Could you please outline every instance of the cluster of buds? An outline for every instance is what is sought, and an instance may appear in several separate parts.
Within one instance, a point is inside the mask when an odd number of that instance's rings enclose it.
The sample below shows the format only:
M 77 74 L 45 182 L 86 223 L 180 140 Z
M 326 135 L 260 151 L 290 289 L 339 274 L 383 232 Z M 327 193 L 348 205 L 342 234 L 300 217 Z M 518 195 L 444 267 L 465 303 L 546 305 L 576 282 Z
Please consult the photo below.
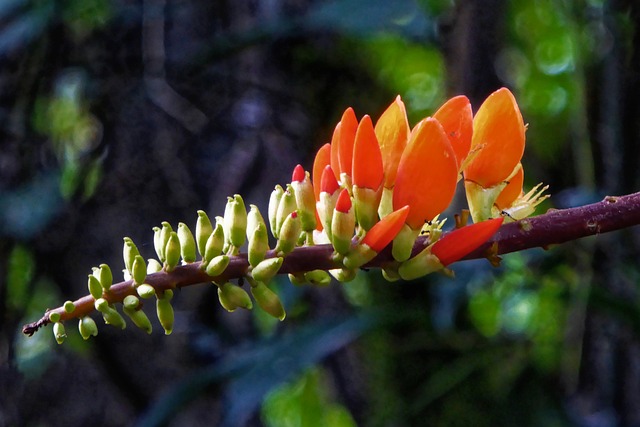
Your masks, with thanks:
M 131 239 L 125 237 L 123 249 L 125 288 L 116 295 L 112 292 L 113 277 L 110 267 L 104 264 L 94 268 L 88 279 L 88 286 L 94 308 L 102 314 L 105 323 L 124 329 L 127 323 L 117 309 L 118 302 L 133 324 L 150 334 L 152 330 L 151 323 L 142 309 L 144 299 L 156 298 L 157 317 L 166 334 L 173 330 L 174 315 L 171 303 L 174 284 L 161 288 L 147 283 L 148 274 L 172 274 L 179 264 L 193 264 L 217 288 L 220 305 L 230 312 L 239 308 L 251 310 L 255 302 L 270 315 L 283 321 L 286 314 L 282 303 L 269 284 L 282 267 L 285 260 L 297 247 L 330 244 L 333 249 L 331 270 L 291 271 L 288 276 L 293 284 L 329 285 L 332 276 L 343 283 L 353 280 L 358 269 L 370 262 L 389 244 L 393 260 L 381 267 L 387 280 L 414 279 L 436 271 L 449 272 L 447 266 L 468 254 L 488 240 L 504 222 L 525 218 L 547 197 L 542 194 L 547 187 L 537 186 L 525 195 L 523 191 L 523 169 L 520 162 L 524 149 L 526 128 L 514 97 L 505 87 L 490 95 L 474 116 L 468 99 L 462 95 L 450 99 L 431 117 L 425 118 L 410 129 L 403 101 L 398 96 L 374 125 L 368 114 L 358 120 L 353 110 L 348 108 L 335 128 L 331 142 L 321 147 L 315 158 L 311 174 L 298 164 L 293 171 L 291 182 L 283 187 L 277 184 L 270 197 L 267 224 L 257 206 L 251 204 L 248 213 L 241 195 L 230 196 L 223 214 L 212 222 L 204 211 L 199 210 L 194 235 L 186 224 L 179 223 L 176 232 L 167 221 L 153 228 L 156 259 L 144 259 Z M 74 303 L 68 301 L 63 309 L 50 312 L 48 321 L 53 323 L 56 340 L 60 343 L 67 337 L 62 321 L 72 317 L 79 318 L 79 330 L 84 339 L 97 334 L 97 327 L 84 308 L 78 312 Z M 458 217 L 455 231 L 443 234 L 441 215 L 450 204 L 462 179 L 473 224 L 467 225 L 466 216 Z M 233 259 L 245 257 L 240 252 L 245 245 L 247 266 L 240 276 L 231 277 L 226 272 Z M 270 247 L 269 230 L 276 242 Z

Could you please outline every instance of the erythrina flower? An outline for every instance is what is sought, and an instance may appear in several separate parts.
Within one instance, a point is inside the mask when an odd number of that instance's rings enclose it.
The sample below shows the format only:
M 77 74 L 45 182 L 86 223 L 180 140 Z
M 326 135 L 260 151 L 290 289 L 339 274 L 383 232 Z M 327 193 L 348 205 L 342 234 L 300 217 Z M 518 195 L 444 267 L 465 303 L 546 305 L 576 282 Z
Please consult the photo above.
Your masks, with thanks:
M 331 144 L 331 165 L 338 181 L 342 182 L 345 187 L 350 188 L 351 182 L 352 167 L 353 149 L 358 122 L 353 109 L 350 107 L 345 110 L 342 116 L 340 123 L 335 128 Z
M 431 220 L 446 209 L 452 200 L 455 191 L 458 173 L 458 167 L 454 151 L 448 138 L 439 122 L 433 118 L 425 118 L 412 130 L 407 146 L 400 159 L 395 186 L 393 192 L 393 203 L 394 209 L 408 204 L 411 208 L 406 220 L 406 225 L 394 242 L 393 253 L 394 258 L 399 261 L 404 261 L 408 259 L 416 237 L 425 222 Z
M 398 270 L 399 276 L 406 280 L 411 280 L 442 269 L 465 256 L 487 241 L 490 237 L 494 235 L 503 222 L 503 216 L 460 228 L 448 233 L 431 245 L 426 248 L 414 257 L 401 264 Z
M 476 115 L 473 122 L 474 127 L 471 146 L 472 158 L 464 170 L 465 188 L 471 214 L 476 223 L 491 217 L 494 204 L 499 195 L 507 185 L 510 178 L 517 173 L 518 165 L 523 154 L 525 142 L 525 128 L 521 114 L 513 94 L 506 88 L 502 88 L 490 95 L 481 106 Z
M 470 102 L 466 96 L 461 95 L 452 98 L 443 104 L 433 116 L 436 119 L 440 122 L 454 150 L 458 164 L 459 172 L 462 169 L 463 163 L 467 156 L 470 149 L 473 130 L 473 116 Z
M 410 212 L 410 206 L 405 206 L 388 215 L 383 218 L 370 229 L 359 244 L 345 256 L 343 263 L 347 269 L 351 269 L 358 268 L 372 259 L 394 239 L 400 231 Z
M 381 153 L 372 122 L 369 116 L 365 115 L 358 126 L 355 138 L 352 165 L 352 172 L 353 190 L 356 219 L 362 230 L 368 230 L 378 221 L 378 207 L 382 193 L 383 171 L 383 165 Z
M 314 193 L 316 201 L 319 201 L 321 178 L 324 170 L 326 166 L 331 164 L 331 144 L 327 143 L 320 148 L 316 154 L 313 165 L 312 172 L 312 180 L 314 189 Z

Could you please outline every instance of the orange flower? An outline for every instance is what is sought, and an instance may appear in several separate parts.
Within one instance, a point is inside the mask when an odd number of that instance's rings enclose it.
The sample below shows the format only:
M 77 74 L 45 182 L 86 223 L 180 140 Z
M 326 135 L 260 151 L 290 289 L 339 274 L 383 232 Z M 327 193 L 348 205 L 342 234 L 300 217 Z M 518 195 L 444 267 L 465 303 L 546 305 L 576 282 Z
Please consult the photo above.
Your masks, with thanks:
M 464 171 L 465 180 L 474 182 L 486 189 L 500 184 L 510 176 L 522 157 L 525 144 L 525 128 L 521 114 L 513 94 L 506 88 L 501 88 L 489 96 L 480 107 L 473 121 L 473 133 L 471 145 L 471 151 L 477 150 L 476 154 Z
M 365 115 L 360 122 L 355 138 L 352 166 L 353 193 L 356 219 L 362 230 L 369 230 L 378 220 L 378 208 L 382 194 L 383 173 L 383 166 L 382 157 L 372 122 L 369 116 Z
M 427 118 L 418 123 L 411 133 L 408 144 L 401 157 L 398 168 L 396 183 L 393 194 L 393 203 L 394 209 L 409 204 L 411 211 L 405 222 L 414 230 L 419 230 L 425 222 L 431 220 L 448 207 L 454 195 L 457 179 L 457 163 L 454 151 L 440 123 L 435 118 Z
M 375 133 L 377 137 L 382 155 L 384 172 L 384 188 L 392 188 L 395 184 L 398 165 L 401 156 L 406 146 L 408 137 L 410 131 L 405 106 L 399 95 L 394 102 L 386 109 L 378 120 L 375 126 Z
M 314 189 L 314 193 L 316 201 L 319 200 L 319 197 L 321 189 L 321 178 L 323 174 L 325 167 L 331 163 L 331 146 L 328 142 L 320 148 L 316 154 L 314 161 L 312 170 L 313 174 L 312 179 Z
M 335 128 L 331 144 L 331 165 L 338 180 L 342 181 L 342 174 L 345 174 L 349 182 L 352 172 L 352 166 L 353 150 L 356 132 L 358 127 L 358 121 L 352 108 L 348 107 L 343 114 L 340 122 Z M 350 185 L 350 182 L 347 183 L 343 182 L 343 185 Z
M 430 252 L 437 257 L 442 265 L 446 266 L 460 259 L 477 248 L 493 236 L 503 223 L 503 218 L 499 217 L 466 226 L 455 230 L 446 234 L 433 245 Z
M 365 244 L 378 253 L 383 249 L 396 237 L 406 220 L 410 212 L 410 207 L 406 205 L 383 218 L 370 229 L 362 240 L 362 244 Z
M 459 170 L 461 170 L 463 163 L 469 152 L 473 130 L 473 116 L 470 102 L 466 96 L 461 95 L 452 98 L 443 104 L 433 116 L 436 119 L 440 122 L 455 152 Z

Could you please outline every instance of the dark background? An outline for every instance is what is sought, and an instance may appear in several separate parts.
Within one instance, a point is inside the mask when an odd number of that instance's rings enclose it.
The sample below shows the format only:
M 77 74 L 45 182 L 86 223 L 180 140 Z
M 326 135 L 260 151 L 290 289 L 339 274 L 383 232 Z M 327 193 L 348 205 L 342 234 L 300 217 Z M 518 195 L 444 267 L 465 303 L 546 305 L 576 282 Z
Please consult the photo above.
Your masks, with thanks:
M 315 150 L 330 139 L 333 128 L 347 106 L 376 118 L 399 93 L 405 99 L 412 125 L 437 109 L 447 97 L 466 93 L 476 109 L 488 94 L 503 85 L 513 89 L 529 127 L 524 161 L 527 188 L 541 181 L 551 185 L 552 202 L 543 208 L 575 206 L 640 189 L 640 54 L 640 5 L 637 1 L 571 0 L 554 1 L 340 0 L 328 1 L 2 0 L 0 10 L 0 426 L 78 425 L 369 426 L 465 425 L 640 426 L 640 312 L 638 305 L 640 238 L 638 228 L 581 240 L 560 247 L 505 256 L 502 267 L 493 270 L 485 260 L 457 264 L 455 281 L 438 275 L 409 283 L 386 283 L 377 272 L 360 273 L 355 282 L 321 289 L 293 287 L 285 278 L 275 285 L 289 312 L 286 321 L 278 324 L 260 311 L 227 313 L 219 306 L 213 285 L 188 287 L 175 297 L 176 328 L 165 338 L 156 320 L 150 337 L 131 325 L 123 332 L 100 324 L 97 338 L 81 341 L 74 322 L 67 322 L 68 342 L 56 346 L 49 327 L 28 339 L 20 334 L 20 325 L 38 319 L 45 309 L 85 294 L 90 267 L 106 261 L 120 280 L 122 236 L 131 236 L 146 257 L 153 256 L 151 228 L 164 220 L 195 225 L 197 208 L 220 216 L 228 195 L 238 193 L 264 210 L 273 185 L 286 183 L 297 162 L 310 169 Z

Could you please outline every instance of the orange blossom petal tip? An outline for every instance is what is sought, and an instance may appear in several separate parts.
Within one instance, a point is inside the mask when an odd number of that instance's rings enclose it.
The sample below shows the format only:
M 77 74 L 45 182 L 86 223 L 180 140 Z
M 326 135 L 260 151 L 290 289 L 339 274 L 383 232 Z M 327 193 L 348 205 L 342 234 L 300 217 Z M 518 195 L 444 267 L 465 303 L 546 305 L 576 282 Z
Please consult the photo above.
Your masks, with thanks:
M 326 143 L 319 149 L 315 156 L 313 165 L 312 170 L 312 179 L 314 190 L 314 194 L 317 201 L 321 190 L 321 178 L 325 167 L 331 163 L 331 144 Z
M 479 247 L 495 234 L 502 224 L 504 219 L 503 217 L 498 217 L 463 227 L 446 234 L 440 239 L 434 243 L 431 249 L 431 253 L 437 257 L 442 265 L 446 266 L 460 259 Z
M 355 137 L 353 152 L 352 167 L 352 180 L 353 184 L 361 188 L 368 188 L 376 191 L 382 183 L 384 171 L 381 152 L 371 119 L 368 115 L 365 115 L 359 123 Z
M 460 168 L 462 164 L 469 152 L 473 130 L 473 115 L 470 101 L 465 95 L 459 95 L 450 99 L 443 104 L 433 116 L 436 119 L 440 122 L 448 137 L 454 150 Z
M 400 96 L 397 96 L 393 103 L 385 110 L 378 120 L 375 126 L 375 132 L 379 143 L 383 161 L 384 175 L 384 186 L 389 189 L 394 185 L 399 161 L 407 143 L 408 138 L 410 131 L 405 106 Z
M 363 239 L 362 243 L 365 244 L 378 253 L 394 239 L 404 224 L 410 211 L 410 206 L 405 206 L 388 215 L 383 218 L 372 227 L 367 233 Z

